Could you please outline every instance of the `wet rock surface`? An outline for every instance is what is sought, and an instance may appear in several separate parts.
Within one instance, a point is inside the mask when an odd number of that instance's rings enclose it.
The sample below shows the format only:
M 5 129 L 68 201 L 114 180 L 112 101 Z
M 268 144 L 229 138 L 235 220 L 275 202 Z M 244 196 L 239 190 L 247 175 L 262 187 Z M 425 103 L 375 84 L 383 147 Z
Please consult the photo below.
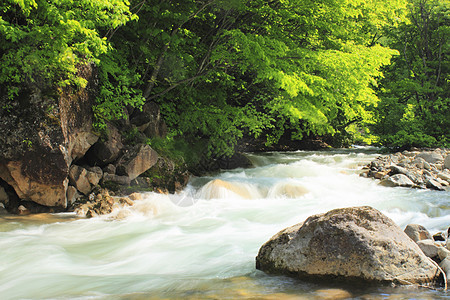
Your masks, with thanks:
M 391 187 L 408 187 L 426 189 L 430 189 L 440 191 L 450 190 L 450 149 L 433 149 L 435 150 L 417 151 L 404 151 L 379 157 L 363 168 L 361 175 L 363 177 L 369 177 L 380 180 L 380 185 Z

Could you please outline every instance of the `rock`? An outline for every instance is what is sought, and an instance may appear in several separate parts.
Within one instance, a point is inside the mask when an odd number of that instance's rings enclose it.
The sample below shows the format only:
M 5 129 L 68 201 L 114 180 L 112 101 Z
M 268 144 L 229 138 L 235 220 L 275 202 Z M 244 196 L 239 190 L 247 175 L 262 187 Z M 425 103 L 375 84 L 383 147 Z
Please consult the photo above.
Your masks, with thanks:
M 352 280 L 379 282 L 397 282 L 401 284 L 418 283 L 428 283 L 434 280 L 437 269 L 414 242 L 391 220 L 373 208 L 367 206 L 336 209 L 323 214 L 311 216 L 302 224 L 298 224 L 283 230 L 274 236 L 260 248 L 256 261 L 256 268 L 269 273 L 285 274 L 301 278 L 337 278 L 347 280 Z
M 110 164 L 109 164 L 103 168 L 103 172 L 106 173 L 111 174 L 115 174 L 116 172 L 116 167 L 114 165 Z
M 439 178 L 437 178 L 433 179 L 443 187 L 443 188 L 449 185 L 449 184 L 448 182 L 444 180 Z
M 352 294 L 345 290 L 339 289 L 320 289 L 322 290 L 318 290 L 314 293 L 316 294 L 318 299 L 325 300 L 333 300 L 346 299 L 350 299 L 352 298 Z
M 401 174 L 398 174 L 394 175 L 382 180 L 379 184 L 383 186 L 390 187 L 412 187 L 414 184 L 414 182 L 409 179 L 406 175 Z
M 67 193 L 67 200 L 69 204 L 73 204 L 80 196 L 78 193 L 77 189 L 73 186 L 68 186 Z
M 25 206 L 21 205 L 18 208 L 18 214 L 21 215 L 29 215 L 31 213 Z
M 440 161 L 444 160 L 443 156 L 440 154 L 436 152 L 422 152 L 418 154 L 417 153 L 416 158 L 422 158 L 425 162 L 429 163 L 434 164 Z
M 218 169 L 228 169 L 245 168 L 249 168 L 253 166 L 253 165 L 250 159 L 242 153 L 236 152 L 230 157 L 225 156 L 220 158 L 216 160 L 215 165 Z
M 435 180 L 431 179 L 427 179 L 425 183 L 427 188 L 429 188 L 435 190 L 441 191 L 445 191 L 445 189 L 440 183 Z
M 37 159 L 33 162 L 11 161 L 5 164 L 0 164 L 0 177 L 15 189 L 17 196 L 21 199 L 28 199 L 44 206 L 53 206 L 65 208 L 67 206 L 66 191 L 68 185 L 67 172 L 67 163 L 60 161 L 58 162 L 58 154 L 55 154 L 52 166 L 49 158 L 41 159 Z M 36 152 L 23 160 L 32 160 L 37 154 Z M 42 167 L 41 163 L 47 164 Z
M 166 190 L 172 193 L 180 192 L 187 184 L 189 180 L 191 174 L 186 171 L 186 166 L 174 163 L 174 162 L 167 158 L 159 157 L 157 163 L 144 173 L 142 176 L 137 178 L 132 181 L 131 185 L 136 187 L 138 189 L 154 190 L 154 191 L 158 189 L 166 191 Z
M 274 197 L 282 195 L 291 198 L 296 198 L 304 195 L 308 193 L 310 191 L 304 187 L 304 186 L 287 182 L 282 182 L 278 184 L 276 184 L 269 192 L 269 196 L 267 197 Z
M 7 204 L 8 204 L 9 200 L 9 197 L 6 192 L 4 188 L 0 186 L 0 203 Z
M 439 265 L 446 274 L 447 279 L 447 283 L 449 283 L 450 281 L 450 257 L 449 259 L 448 257 L 441 261 L 441 263 Z
M 98 167 L 91 167 L 87 169 L 77 165 L 72 165 L 69 172 L 69 179 L 71 184 L 76 187 L 78 191 L 79 191 L 85 195 L 88 195 L 92 190 L 99 182 L 103 176 L 103 171 Z
M 380 172 L 376 172 L 373 177 L 377 179 L 381 179 L 385 177 L 386 176 L 388 172 L 386 171 L 378 171 Z
M 400 166 L 394 165 L 392 165 L 388 168 L 392 171 L 388 174 L 392 175 L 399 174 L 407 175 L 409 172 L 410 171 L 406 168 Z
M 368 178 L 369 176 L 368 175 L 369 171 L 366 170 L 362 172 L 358 175 L 361 177 Z
M 99 215 L 93 210 L 89 209 L 86 213 L 85 217 L 87 218 L 91 218 L 96 217 Z
M 87 169 L 84 168 L 77 165 L 72 165 L 69 172 L 69 176 L 70 184 L 76 187 L 78 191 L 79 191 L 85 195 L 87 195 L 91 192 L 92 188 L 88 178 L 88 173 Z
M 85 88 L 75 89 L 68 87 L 57 90 L 48 90 L 48 86 L 43 86 L 43 83 L 35 82 L 31 85 L 24 84 L 20 89 L 20 101 L 7 102 L 12 106 L 9 110 L 0 110 L 0 127 L 2 131 L 0 135 L 0 177 L 13 187 L 19 198 L 30 200 L 42 205 L 56 207 L 62 209 L 67 206 L 66 195 L 68 171 L 72 161 L 81 158 L 98 138 L 92 131 L 92 124 L 93 118 L 92 107 L 95 102 L 98 79 L 96 69 L 91 65 L 80 65 L 77 75 L 87 80 L 88 84 Z M 4 105 L 7 97 L 0 97 L 0 108 Z
M 96 165 L 104 166 L 110 163 L 115 161 L 120 155 L 124 146 L 122 142 L 122 138 L 120 132 L 115 126 L 108 122 L 107 127 L 107 139 L 99 141 L 92 146 L 86 154 L 86 157 L 91 165 Z
M 434 241 L 446 241 L 446 237 L 445 237 L 444 233 L 440 232 L 437 233 L 432 236 L 432 237 Z
M 424 159 L 419 157 L 415 157 L 413 161 L 414 164 L 415 162 L 415 166 L 419 169 L 423 169 L 424 168 L 424 164 L 425 160 Z
M 91 185 L 94 186 L 98 185 L 103 176 L 103 172 L 101 168 L 97 166 L 96 167 L 92 167 L 88 168 L 88 172 L 87 177 Z
M 131 181 L 129 177 L 127 176 L 111 175 L 113 174 L 104 173 L 102 180 L 104 184 L 106 182 L 112 182 L 121 185 L 125 186 L 129 186 Z
M 438 256 L 440 260 L 444 260 L 445 258 L 450 257 L 450 250 L 447 249 L 443 247 L 439 247 L 438 252 Z
M 130 199 L 134 201 L 137 200 L 142 200 L 142 195 L 139 193 L 133 193 L 128 196 L 129 198 Z
M 118 172 L 118 175 L 127 175 L 131 181 L 155 165 L 158 159 L 158 155 L 149 145 L 141 144 L 134 147 L 120 159 L 118 163 L 116 172 Z M 122 171 L 119 174 L 119 169 Z
M 416 242 L 419 247 L 424 253 L 427 256 L 431 258 L 437 257 L 438 253 L 439 246 L 436 245 L 432 239 L 426 239 L 424 240 L 420 240 Z
M 134 203 L 131 199 L 126 197 L 123 197 L 119 199 L 119 203 L 123 205 L 133 206 L 134 204 Z
M 424 169 L 431 171 L 430 170 L 432 169 L 430 164 L 429 163 L 425 161 L 424 164 Z
M 433 238 L 426 228 L 421 225 L 415 224 L 408 224 L 405 229 L 404 232 L 415 242 L 422 240 L 431 239 Z
M 447 155 L 444 161 L 444 166 L 446 169 L 450 169 L 450 154 L 448 155 Z
M 445 173 L 443 172 L 439 172 L 437 176 L 439 178 L 448 182 L 449 184 L 450 182 L 450 174 Z
M 203 186 L 199 192 L 199 197 L 205 199 L 221 199 L 229 197 L 231 192 L 232 193 L 244 199 L 260 198 L 258 197 L 253 197 L 249 190 L 241 184 L 236 182 L 230 182 L 219 179 L 214 179 Z M 254 192 L 259 193 L 255 190 Z

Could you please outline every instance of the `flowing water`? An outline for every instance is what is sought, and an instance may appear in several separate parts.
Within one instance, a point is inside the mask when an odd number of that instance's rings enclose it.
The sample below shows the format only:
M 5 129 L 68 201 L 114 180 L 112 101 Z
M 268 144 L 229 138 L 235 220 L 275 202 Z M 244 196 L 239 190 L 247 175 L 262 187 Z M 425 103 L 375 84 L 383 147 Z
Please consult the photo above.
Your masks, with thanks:
M 409 223 L 423 224 L 432 233 L 443 230 L 450 224 L 450 192 L 380 187 L 374 180 L 358 177 L 358 170 L 378 155 L 374 150 L 337 150 L 322 152 L 304 152 L 250 154 L 249 158 L 254 162 L 256 168 L 232 170 L 208 177 L 195 178 L 183 192 L 177 195 L 143 194 L 144 198 L 131 207 L 116 211 L 110 215 L 91 219 L 80 219 L 71 214 L 40 215 L 24 217 L 1 217 L 0 225 L 0 299 L 235 299 L 331 299 L 351 297 L 361 299 L 450 299 L 450 294 L 416 287 L 389 287 L 351 286 L 329 282 L 305 282 L 281 276 L 267 275 L 255 269 L 255 257 L 261 245 L 283 228 L 299 223 L 310 215 L 341 207 L 369 205 L 379 209 L 402 227 Z

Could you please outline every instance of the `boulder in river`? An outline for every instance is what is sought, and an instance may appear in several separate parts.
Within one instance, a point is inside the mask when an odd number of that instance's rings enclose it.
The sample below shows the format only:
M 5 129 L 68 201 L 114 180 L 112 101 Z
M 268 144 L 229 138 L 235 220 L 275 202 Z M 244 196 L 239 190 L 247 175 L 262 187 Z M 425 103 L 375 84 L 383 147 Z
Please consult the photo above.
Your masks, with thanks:
M 306 221 L 283 230 L 274 236 L 260 248 L 256 261 L 256 268 L 269 273 L 285 274 L 305 279 L 333 278 L 338 279 L 374 282 L 391 282 L 403 284 L 418 283 L 429 283 L 433 281 L 438 272 L 436 266 L 427 258 L 416 244 L 390 219 L 375 209 L 366 206 L 337 209 L 309 217 Z
M 414 182 L 409 179 L 406 175 L 401 174 L 398 174 L 394 175 L 382 180 L 379 184 L 385 186 L 390 187 L 394 187 L 398 186 L 403 187 L 412 187 L 414 184 Z
M 408 224 L 405 229 L 404 232 L 415 242 L 422 240 L 431 239 L 432 239 L 432 237 L 428 230 L 423 226 L 418 224 Z

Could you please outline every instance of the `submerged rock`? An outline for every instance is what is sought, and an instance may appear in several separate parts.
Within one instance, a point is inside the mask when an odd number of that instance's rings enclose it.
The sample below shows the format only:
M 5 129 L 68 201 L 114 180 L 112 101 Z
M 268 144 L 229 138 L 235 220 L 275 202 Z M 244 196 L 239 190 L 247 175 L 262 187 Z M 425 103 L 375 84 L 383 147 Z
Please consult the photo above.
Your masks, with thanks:
M 426 257 L 415 243 L 392 221 L 377 210 L 366 206 L 337 209 L 321 214 L 309 217 L 304 223 L 295 225 L 283 230 L 274 236 L 260 248 L 256 261 L 256 268 L 269 273 L 286 274 L 301 278 L 320 278 L 324 277 L 351 280 L 356 280 L 380 282 L 393 282 L 402 284 L 419 283 L 429 283 L 433 281 L 437 272 L 436 266 Z
M 214 179 L 206 184 L 200 191 L 200 197 L 207 199 L 218 199 L 225 198 L 230 196 L 230 192 L 244 199 L 249 199 L 256 198 L 260 197 L 259 193 L 256 189 L 252 189 L 242 184 L 234 182 L 230 182 L 219 179 Z

